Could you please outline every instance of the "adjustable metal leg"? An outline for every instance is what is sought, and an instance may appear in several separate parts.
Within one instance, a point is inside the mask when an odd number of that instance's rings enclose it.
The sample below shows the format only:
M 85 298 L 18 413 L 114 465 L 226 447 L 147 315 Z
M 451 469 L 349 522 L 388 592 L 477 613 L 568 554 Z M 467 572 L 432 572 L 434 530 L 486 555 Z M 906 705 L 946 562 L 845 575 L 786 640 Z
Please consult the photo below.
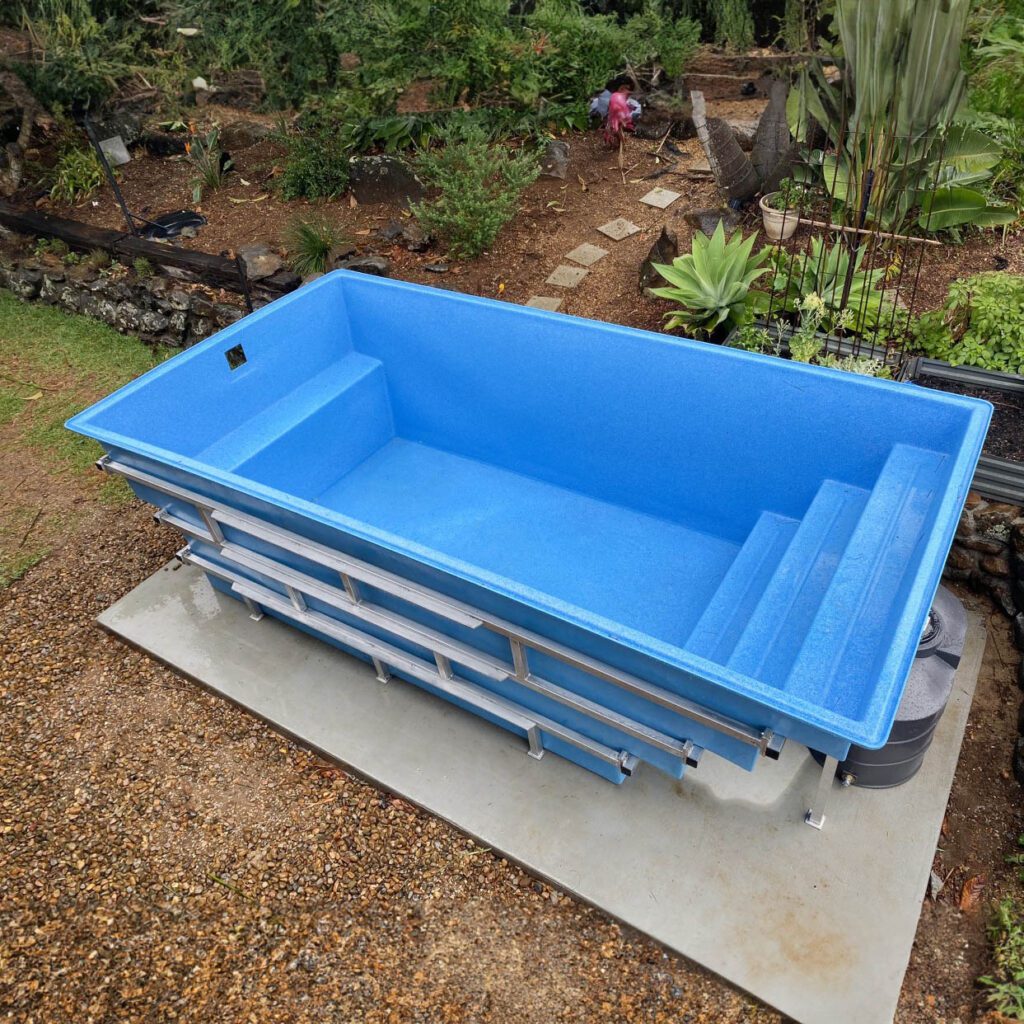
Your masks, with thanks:
M 390 672 L 385 664 L 377 658 L 373 658 L 373 664 L 376 674 L 376 678 L 382 683 L 386 683 L 390 680 L 391 676 Z
M 250 614 L 250 618 L 254 621 L 259 621 L 264 617 L 264 613 L 258 604 L 248 597 L 243 597 L 244 602 Z
M 539 727 L 535 725 L 528 729 L 527 736 L 529 748 L 528 755 L 538 760 L 542 758 L 544 754 L 544 750 Z
M 838 759 L 831 756 L 826 756 L 822 767 L 813 801 L 810 807 L 805 814 L 804 819 L 807 824 L 816 829 L 822 830 L 826 819 L 826 806 L 835 781 L 835 776 L 838 765 Z

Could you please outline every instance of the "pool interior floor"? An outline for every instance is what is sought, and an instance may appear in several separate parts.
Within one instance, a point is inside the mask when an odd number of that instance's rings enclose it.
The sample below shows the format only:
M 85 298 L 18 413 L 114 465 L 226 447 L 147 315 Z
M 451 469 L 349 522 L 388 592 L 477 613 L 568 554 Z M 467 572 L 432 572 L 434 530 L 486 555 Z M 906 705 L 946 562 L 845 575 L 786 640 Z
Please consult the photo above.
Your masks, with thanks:
M 682 644 L 735 557 L 740 545 L 663 519 L 603 501 L 488 464 L 396 437 L 319 495 L 316 503 L 459 561 L 508 578 L 543 595 L 674 644 Z

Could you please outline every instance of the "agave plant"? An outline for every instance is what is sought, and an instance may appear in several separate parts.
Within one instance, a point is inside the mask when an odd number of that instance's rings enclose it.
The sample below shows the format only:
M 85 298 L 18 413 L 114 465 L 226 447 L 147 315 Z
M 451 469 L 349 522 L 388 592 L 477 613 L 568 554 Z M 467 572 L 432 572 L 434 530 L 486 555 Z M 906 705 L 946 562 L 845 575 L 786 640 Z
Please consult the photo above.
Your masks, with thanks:
M 835 22 L 842 51 L 843 76 L 838 84 L 828 80 L 821 60 L 815 60 L 803 74 L 795 120 L 804 121 L 808 115 L 824 129 L 832 145 L 816 153 L 825 186 L 849 222 L 861 222 L 897 231 L 917 212 L 919 226 L 929 232 L 970 222 L 986 226 L 1010 222 L 1015 216 L 1009 207 L 990 205 L 982 191 L 971 187 L 989 177 L 1000 156 L 999 145 L 978 130 L 954 123 L 967 86 L 959 54 L 971 0 L 921 3 L 917 0 L 837 0 Z
M 678 302 L 681 308 L 666 314 L 666 329 L 682 326 L 691 331 L 709 335 L 722 324 L 737 325 L 748 321 L 752 310 L 761 304 L 762 293 L 750 291 L 753 283 L 770 269 L 766 264 L 771 251 L 766 247 L 753 254 L 756 234 L 744 239 L 739 229 L 727 241 L 723 225 L 720 220 L 711 238 L 699 231 L 695 232 L 690 253 L 679 256 L 669 265 L 655 264 L 653 269 L 672 286 L 653 289 L 653 294 Z

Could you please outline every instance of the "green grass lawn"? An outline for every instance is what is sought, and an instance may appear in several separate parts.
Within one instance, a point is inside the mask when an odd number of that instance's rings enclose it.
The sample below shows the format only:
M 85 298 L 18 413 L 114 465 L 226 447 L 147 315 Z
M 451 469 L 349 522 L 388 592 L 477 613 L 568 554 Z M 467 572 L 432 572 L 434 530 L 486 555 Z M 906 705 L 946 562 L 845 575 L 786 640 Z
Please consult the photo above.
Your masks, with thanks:
M 50 307 L 22 303 L 7 291 L 0 290 L 0 442 L 15 458 L 4 462 L 39 466 L 58 487 L 63 479 L 70 488 L 85 482 L 81 478 L 101 453 L 98 444 L 65 430 L 64 421 L 99 398 L 158 364 L 170 351 L 155 351 L 135 338 L 121 335 L 109 327 L 86 317 L 69 315 Z M 0 589 L 6 586 L 46 555 L 60 531 L 68 525 L 54 509 L 18 500 L 18 479 L 6 480 L 3 476 L 20 471 L 0 464 L 0 492 L 13 495 L 0 516 Z M 96 493 L 102 501 L 123 501 L 129 492 L 121 480 L 96 478 Z

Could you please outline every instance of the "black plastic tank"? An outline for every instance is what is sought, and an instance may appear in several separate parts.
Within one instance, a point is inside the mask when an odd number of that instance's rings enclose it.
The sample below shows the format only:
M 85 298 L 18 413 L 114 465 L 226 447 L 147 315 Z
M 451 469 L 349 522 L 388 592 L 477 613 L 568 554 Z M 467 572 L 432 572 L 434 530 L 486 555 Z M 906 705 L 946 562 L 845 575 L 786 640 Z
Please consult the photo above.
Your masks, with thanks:
M 877 789 L 897 786 L 911 779 L 921 767 L 939 721 L 951 695 L 954 677 L 961 658 L 966 636 L 966 615 L 962 603 L 947 589 L 940 587 L 936 594 L 904 693 L 887 744 L 875 750 L 852 746 L 846 759 L 838 765 L 837 774 L 844 784 Z M 812 752 L 819 763 L 824 763 L 824 755 Z

